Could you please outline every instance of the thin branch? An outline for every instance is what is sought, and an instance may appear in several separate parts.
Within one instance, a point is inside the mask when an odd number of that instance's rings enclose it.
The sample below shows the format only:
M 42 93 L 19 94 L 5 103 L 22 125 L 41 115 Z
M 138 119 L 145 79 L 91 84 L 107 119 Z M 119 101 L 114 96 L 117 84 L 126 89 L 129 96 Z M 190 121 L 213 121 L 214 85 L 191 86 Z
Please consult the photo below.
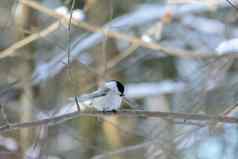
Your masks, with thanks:
M 108 152 L 94 156 L 92 159 L 97 159 L 110 158 L 115 155 L 121 155 L 125 153 L 128 153 L 132 151 L 143 149 L 146 147 L 150 146 L 151 144 L 159 142 L 158 140 L 153 140 L 155 141 L 150 141 L 144 142 L 140 144 L 131 145 L 129 146 L 120 148 L 110 152 Z
M 226 108 L 222 114 L 225 116 L 226 116 L 232 113 L 234 109 L 238 107 L 238 103 L 236 103 L 232 105 L 228 107 L 227 106 L 227 110 Z
M 79 22 L 73 19 L 71 21 L 73 25 L 82 29 L 84 29 L 91 32 L 97 32 L 101 33 L 105 36 L 112 38 L 126 41 L 133 44 L 139 45 L 139 46 L 155 50 L 158 50 L 168 55 L 180 57 L 185 58 L 199 58 L 197 59 L 203 58 L 207 58 L 215 57 L 220 56 L 214 53 L 207 53 L 193 52 L 180 49 L 174 49 L 163 47 L 157 43 L 151 42 L 150 43 L 146 42 L 139 38 L 125 34 L 125 33 L 110 31 L 108 28 L 106 29 L 90 25 L 91 24 L 81 21 Z M 69 22 L 69 18 L 65 17 L 61 17 L 59 14 L 35 1 L 29 0 L 22 0 L 21 2 L 26 5 L 32 8 L 48 15 L 55 18 L 62 20 L 62 23 L 68 24 Z
M 226 0 L 230 5 L 231 6 L 235 9 L 238 10 L 238 7 L 234 4 L 233 3 L 231 0 Z
M 4 131 L 8 131 L 21 128 L 28 128 L 42 125 L 46 125 L 50 126 L 62 123 L 69 120 L 82 116 L 100 117 L 111 116 L 119 116 L 138 117 L 148 117 L 159 118 L 172 119 L 177 120 L 175 119 L 180 119 L 188 121 L 188 120 L 199 121 L 206 121 L 211 120 L 217 122 L 231 123 L 238 124 L 238 118 L 234 117 L 230 117 L 217 115 L 218 116 L 212 115 L 195 114 L 189 113 L 172 113 L 170 112 L 150 111 L 130 110 L 121 110 L 116 113 L 112 112 L 101 112 L 97 111 L 93 112 L 75 112 L 62 115 L 44 119 L 42 119 L 34 121 L 18 123 L 9 123 L 0 127 L 0 132 Z
M 31 35 L 15 43 L 11 46 L 8 48 L 4 50 L 0 53 L 0 59 L 11 56 L 15 56 L 17 50 L 34 41 L 40 39 L 38 38 L 42 38 L 53 32 L 57 30 L 60 24 L 60 22 L 58 21 L 56 22 L 55 22 L 49 26 L 45 29 L 39 32 L 31 34 Z
M 67 61 L 67 64 L 69 72 L 69 75 L 70 81 L 74 82 L 73 81 L 72 73 L 70 67 L 71 59 L 70 61 L 71 57 L 71 27 L 72 19 L 73 9 L 75 6 L 75 0 L 73 0 L 72 3 L 70 10 L 69 22 L 68 25 L 67 30 L 68 28 L 68 37 L 67 42 L 68 40 L 67 45 L 68 43 L 67 50 L 67 57 L 68 55 L 67 59 L 68 57 Z M 80 111 L 80 108 L 77 97 L 74 98 L 76 104 L 77 110 Z
M 109 61 L 107 65 L 107 68 L 110 72 L 110 68 L 111 69 L 119 64 L 122 60 L 126 59 L 126 58 L 134 53 L 137 53 L 134 51 L 140 47 L 140 45 L 136 44 L 132 44 L 127 50 L 110 61 Z M 147 35 L 145 34 L 149 33 L 148 37 L 149 36 L 153 34 L 158 34 L 156 35 L 161 36 L 163 26 L 164 22 L 163 18 L 164 19 L 166 18 L 162 17 L 162 20 L 158 23 L 157 23 L 151 27 L 147 30 L 146 30 L 144 34 Z M 154 28 L 158 28 L 158 24 L 160 24 L 161 27 L 160 30 Z M 103 72 L 103 68 L 101 68 L 100 67 L 99 72 Z
M 0 104 L 0 111 L 2 116 L 5 123 L 8 124 L 9 122 L 8 118 L 5 112 L 4 106 Z
M 128 152 L 138 150 L 157 142 L 160 142 L 157 140 L 152 140 L 154 141 L 149 141 L 139 144 L 133 145 L 126 147 L 120 148 L 122 149 L 117 149 L 117 150 L 101 154 L 94 156 L 93 159 L 97 159 L 106 158 L 110 157 L 114 155 L 121 155 Z M 183 146 L 179 146 L 184 139 L 189 140 L 189 138 L 188 137 L 195 132 L 197 132 L 201 130 L 201 128 L 203 128 L 208 125 L 204 123 L 195 123 L 188 121 L 179 121 L 175 123 L 178 124 L 188 124 L 192 125 L 199 126 L 199 128 L 196 127 L 186 131 L 183 135 L 180 136 L 180 135 L 177 136 L 174 142 L 178 144 L 178 147 L 180 150 L 182 147 Z M 230 107 L 233 108 L 238 105 L 237 104 L 233 106 Z M 160 155 L 162 155 L 162 151 L 161 150 Z M 227 115 L 225 112 L 224 115 Z M 231 108 L 227 109 L 230 110 L 230 109 Z M 184 145 L 183 142 L 182 145 Z M 159 149 L 158 150 L 159 152 Z

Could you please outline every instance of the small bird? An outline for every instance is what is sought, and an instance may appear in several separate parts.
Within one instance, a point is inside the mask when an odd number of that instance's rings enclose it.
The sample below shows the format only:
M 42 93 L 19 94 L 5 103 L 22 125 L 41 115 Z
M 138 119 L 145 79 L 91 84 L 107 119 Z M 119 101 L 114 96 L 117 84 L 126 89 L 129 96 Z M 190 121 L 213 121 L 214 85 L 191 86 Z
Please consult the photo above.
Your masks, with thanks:
M 124 86 L 121 82 L 114 80 L 110 80 L 112 81 L 107 81 L 103 86 L 96 91 L 88 95 L 92 97 L 92 100 L 88 100 L 86 103 L 88 102 L 90 106 L 94 107 L 96 110 L 101 111 L 114 111 L 118 110 L 121 106 L 122 99 L 124 95 Z
M 95 91 L 91 93 L 79 96 L 76 97 L 80 108 L 80 111 L 84 111 L 90 109 L 94 109 L 98 111 L 105 111 L 103 112 L 111 111 L 115 112 L 121 107 L 122 99 L 124 95 L 124 85 L 120 82 L 115 80 L 111 80 L 106 82 L 103 86 L 99 88 Z M 77 111 L 76 101 L 71 99 L 71 103 L 70 103 L 61 109 L 56 115 L 60 115 Z

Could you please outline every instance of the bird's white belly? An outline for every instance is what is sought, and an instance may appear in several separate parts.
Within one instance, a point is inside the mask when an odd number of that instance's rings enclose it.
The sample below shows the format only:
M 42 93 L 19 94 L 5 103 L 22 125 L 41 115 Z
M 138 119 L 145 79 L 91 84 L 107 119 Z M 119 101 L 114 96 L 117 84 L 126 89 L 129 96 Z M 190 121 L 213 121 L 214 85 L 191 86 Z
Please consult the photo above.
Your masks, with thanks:
M 120 107 L 122 100 L 122 98 L 118 95 L 117 95 L 112 92 L 107 95 L 106 96 L 97 98 L 93 100 L 93 106 L 99 111 L 107 111 L 118 110 Z

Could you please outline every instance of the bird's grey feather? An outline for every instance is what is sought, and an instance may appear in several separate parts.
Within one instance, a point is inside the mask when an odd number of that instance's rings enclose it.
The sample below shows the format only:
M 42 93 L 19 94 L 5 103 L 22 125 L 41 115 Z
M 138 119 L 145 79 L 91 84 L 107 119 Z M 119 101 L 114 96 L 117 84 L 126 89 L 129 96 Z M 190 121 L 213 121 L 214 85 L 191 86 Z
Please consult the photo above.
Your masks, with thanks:
M 90 100 L 100 97 L 106 96 L 107 94 L 110 90 L 109 88 L 101 88 L 96 91 L 89 94 L 81 95 L 82 96 L 77 96 L 78 103 L 79 102 L 83 102 L 89 100 Z

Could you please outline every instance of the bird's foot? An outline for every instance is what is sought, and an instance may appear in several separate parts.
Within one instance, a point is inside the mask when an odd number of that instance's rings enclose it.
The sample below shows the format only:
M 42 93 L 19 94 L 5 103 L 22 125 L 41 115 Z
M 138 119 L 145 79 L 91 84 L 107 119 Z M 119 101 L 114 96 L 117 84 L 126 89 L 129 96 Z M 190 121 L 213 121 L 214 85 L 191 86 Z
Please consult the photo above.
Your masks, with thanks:
M 110 110 L 105 110 L 105 109 L 101 112 L 105 113 L 112 112 L 114 114 L 118 113 L 116 112 L 118 111 L 114 109 Z
M 112 111 L 115 115 L 117 112 L 117 110 L 113 109 Z

